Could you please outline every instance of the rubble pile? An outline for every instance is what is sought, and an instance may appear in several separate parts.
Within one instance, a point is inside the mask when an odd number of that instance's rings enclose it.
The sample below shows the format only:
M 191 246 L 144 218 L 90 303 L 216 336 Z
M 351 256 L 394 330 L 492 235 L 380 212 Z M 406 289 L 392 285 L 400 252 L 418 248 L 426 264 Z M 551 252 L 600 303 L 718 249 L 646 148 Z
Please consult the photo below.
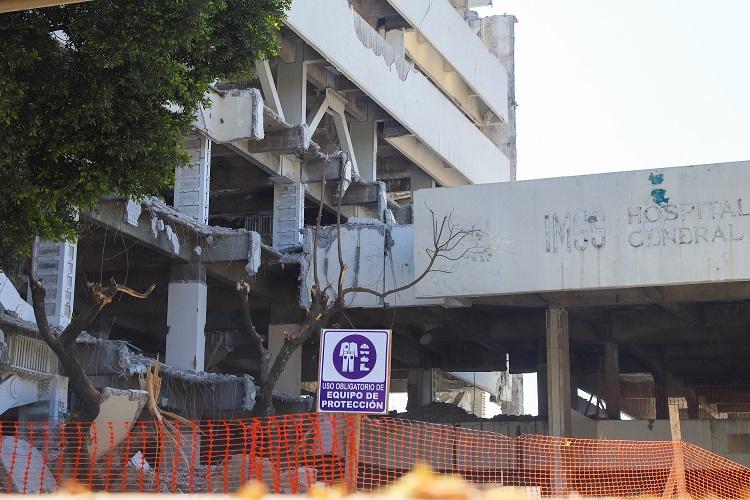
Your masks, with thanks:
M 435 401 L 416 409 L 401 413 L 391 413 L 390 416 L 397 418 L 433 423 L 439 423 L 448 424 L 468 422 L 501 422 L 508 421 L 512 422 L 541 420 L 538 416 L 524 415 L 506 415 L 500 414 L 488 419 L 478 417 L 471 413 L 456 405 L 448 403 Z

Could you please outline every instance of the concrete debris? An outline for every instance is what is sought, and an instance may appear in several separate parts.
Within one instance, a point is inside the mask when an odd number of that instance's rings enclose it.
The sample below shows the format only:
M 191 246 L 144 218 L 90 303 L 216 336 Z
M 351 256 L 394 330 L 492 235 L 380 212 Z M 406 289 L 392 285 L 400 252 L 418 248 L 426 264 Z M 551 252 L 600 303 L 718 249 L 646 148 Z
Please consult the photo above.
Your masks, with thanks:
M 95 338 L 83 332 L 77 341 L 78 344 L 97 345 L 97 362 L 108 363 L 105 371 L 111 371 L 114 375 L 123 376 L 136 376 L 145 375 L 148 369 L 156 364 L 156 360 L 132 351 L 126 342 L 101 339 Z M 178 380 L 188 384 L 205 385 L 223 385 L 227 384 L 242 385 L 242 393 L 241 410 L 251 411 L 255 404 L 256 389 L 253 377 L 246 374 L 239 376 L 179 369 L 159 362 L 160 372 L 164 378 Z M 105 355 L 105 350 L 109 352 L 109 356 Z
M 129 459 L 128 466 L 133 467 L 138 469 L 149 470 L 152 468 L 148 461 L 145 459 L 141 451 L 138 451 Z
M 483 419 L 453 404 L 435 401 L 416 409 L 401 413 L 392 412 L 389 416 L 403 419 L 434 423 L 488 422 L 517 421 L 524 421 L 543 420 L 543 418 L 526 415 L 498 415 L 489 419 Z
M 237 491 L 249 478 L 255 478 L 274 488 L 278 487 L 281 494 L 306 493 L 316 481 L 317 472 L 314 468 L 306 467 L 299 467 L 295 469 L 281 469 L 273 464 L 269 459 L 238 454 L 231 456 L 225 465 L 224 474 L 227 482 L 226 487 L 231 491 Z M 224 483 L 213 485 L 213 492 L 224 492 Z M 259 468 L 262 477 L 256 477 Z M 260 467 L 256 465 L 260 463 Z
M 243 229 L 235 229 L 203 224 L 197 220 L 168 205 L 162 200 L 155 197 L 148 197 L 141 201 L 142 207 L 151 213 L 151 232 L 154 238 L 158 238 L 159 231 L 167 231 L 167 235 L 172 243 L 176 253 L 179 252 L 179 240 L 176 232 L 169 225 L 183 228 L 205 238 L 205 243 L 209 248 L 213 243 L 213 235 L 227 235 L 249 233 L 252 239 L 254 232 Z M 269 246 L 260 243 L 260 249 L 279 257 L 279 253 Z
M 28 320 L 21 319 L 11 312 L 0 310 L 0 325 L 5 331 L 5 333 L 21 333 L 35 338 L 39 338 L 38 331 L 35 320 Z
M 132 197 L 127 200 L 126 208 L 125 208 L 124 221 L 129 224 L 133 226 L 138 226 L 139 222 L 139 218 L 141 214 L 142 210 L 141 203 L 133 198 Z
M 380 220 L 372 218 L 358 217 L 351 217 L 347 219 L 347 225 L 365 225 L 380 226 L 384 225 L 384 222 Z
M 256 274 L 261 264 L 261 249 L 262 245 L 261 236 L 257 232 L 251 231 L 250 233 L 247 264 L 245 269 L 249 276 Z
M 172 229 L 170 225 L 166 225 L 166 232 L 167 238 L 170 243 L 175 254 L 179 254 L 180 248 L 180 243 L 176 233 Z
M 364 46 L 372 51 L 376 56 L 382 56 L 387 66 L 390 67 L 394 66 L 401 80 L 405 81 L 413 68 L 412 64 L 406 61 L 403 56 L 397 53 L 391 44 L 386 41 L 377 31 L 350 6 L 352 16 L 357 37 Z

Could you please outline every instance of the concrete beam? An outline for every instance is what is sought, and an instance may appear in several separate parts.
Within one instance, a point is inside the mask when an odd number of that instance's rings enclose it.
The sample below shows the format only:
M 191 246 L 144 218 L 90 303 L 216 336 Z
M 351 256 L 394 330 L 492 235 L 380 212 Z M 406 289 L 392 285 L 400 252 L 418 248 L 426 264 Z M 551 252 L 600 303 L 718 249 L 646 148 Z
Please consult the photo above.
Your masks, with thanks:
M 264 139 L 264 122 L 263 118 L 264 102 L 260 91 L 256 89 L 234 89 L 225 91 L 211 90 L 207 96 L 211 102 L 208 107 L 199 109 L 193 126 L 216 142 L 223 143 L 244 139 L 257 140 Z
M 448 164 L 438 155 L 417 138 L 413 136 L 388 137 L 385 140 L 412 162 L 424 171 L 426 175 L 438 182 L 442 186 L 457 186 L 469 184 L 470 182 L 461 172 L 453 168 Z
M 380 192 L 383 187 L 380 183 L 372 183 L 370 184 L 353 184 L 349 186 L 344 195 L 341 202 L 342 206 L 353 205 L 368 205 L 377 204 L 380 196 Z
M 392 7 L 408 21 L 429 44 L 431 50 L 440 55 L 443 60 L 454 69 L 466 87 L 475 93 L 496 116 L 505 121 L 508 115 L 508 74 L 505 68 L 472 30 L 465 21 L 447 1 L 415 0 L 388 0 Z M 407 52 L 410 47 L 407 41 Z
M 304 152 L 310 147 L 311 139 L 311 134 L 309 129 L 306 124 L 302 124 L 293 126 L 289 128 L 266 133 L 263 140 L 248 142 L 248 150 L 253 153 L 277 152 L 283 154 L 288 154 Z
M 326 181 L 337 181 L 341 179 L 343 174 L 343 178 L 351 180 L 352 174 L 352 167 L 351 163 L 346 155 L 336 155 L 324 160 L 313 160 L 305 162 L 302 167 L 301 183 L 311 183 L 322 182 L 324 177 Z
M 442 56 L 437 50 L 415 31 L 404 32 L 403 40 L 406 52 L 412 61 L 442 90 L 450 97 L 453 101 L 472 121 L 476 126 L 482 126 L 497 123 L 501 121 L 485 104 L 478 100 L 476 94 Z
M 261 262 L 259 253 L 252 256 L 253 249 L 258 252 L 265 252 L 267 256 L 273 250 L 260 244 L 259 235 L 243 230 L 215 230 L 210 226 L 201 224 L 158 201 L 149 199 L 145 201 L 141 211 L 127 223 L 128 202 L 120 199 L 110 199 L 101 201 L 94 209 L 81 212 L 80 217 L 84 221 L 119 232 L 124 236 L 149 249 L 183 263 L 190 262 L 196 258 L 196 249 L 200 249 L 200 258 L 207 266 L 209 275 L 226 282 L 233 283 L 241 279 L 246 279 L 257 270 L 248 268 L 249 261 L 253 260 L 256 266 Z M 181 234 L 190 234 L 198 240 L 186 240 Z

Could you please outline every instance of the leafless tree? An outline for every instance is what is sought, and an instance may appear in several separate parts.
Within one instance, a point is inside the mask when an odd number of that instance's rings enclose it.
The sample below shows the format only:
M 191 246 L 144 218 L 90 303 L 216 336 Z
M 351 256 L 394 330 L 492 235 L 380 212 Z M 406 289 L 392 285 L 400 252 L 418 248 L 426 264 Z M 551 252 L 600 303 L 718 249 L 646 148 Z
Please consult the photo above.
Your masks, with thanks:
M 141 293 L 113 281 L 106 285 L 99 283 L 88 282 L 87 287 L 91 302 L 85 309 L 73 318 L 69 325 L 59 333 L 50 328 L 45 311 L 45 304 L 46 291 L 41 280 L 37 280 L 30 274 L 30 279 L 33 309 L 39 332 L 42 338 L 56 355 L 59 361 L 72 389 L 78 394 L 81 400 L 81 408 L 70 421 L 91 422 L 98 416 L 100 408 L 100 392 L 92 383 L 81 366 L 75 344 L 80 335 L 91 325 L 101 310 L 105 308 L 120 293 L 143 299 L 147 298 L 153 290 L 156 285 L 151 286 L 145 293 Z
M 462 227 L 454 223 L 451 214 L 439 217 L 428 207 L 432 217 L 433 235 L 431 246 L 424 249 L 428 259 L 426 267 L 410 282 L 394 288 L 381 291 L 359 286 L 345 287 L 345 278 L 348 266 L 343 257 L 341 231 L 341 193 L 337 193 L 338 199 L 336 226 L 337 248 L 339 271 L 335 292 L 331 285 L 321 286 L 317 262 L 317 253 L 321 229 L 323 202 L 319 206 L 312 244 L 312 262 L 313 284 L 310 289 L 310 305 L 305 311 L 304 320 L 299 331 L 285 336 L 282 346 L 275 359 L 271 363 L 271 355 L 253 321 L 249 306 L 250 285 L 243 281 L 237 283 L 236 289 L 240 302 L 245 329 L 259 354 L 260 359 L 256 384 L 259 388 L 255 410 L 257 416 L 266 416 L 274 414 L 272 396 L 273 390 L 293 353 L 312 337 L 330 324 L 332 320 L 345 309 L 347 295 L 362 293 L 384 298 L 414 287 L 430 273 L 450 271 L 440 267 L 441 261 L 455 261 L 486 252 L 486 248 L 480 243 L 484 233 L 475 227 Z M 325 199 L 326 181 L 323 177 L 321 200 Z
M 91 457 L 81 453 L 81 449 L 87 449 L 91 438 L 88 428 L 100 413 L 101 393 L 93 384 L 81 365 L 75 343 L 80 335 L 90 326 L 100 312 L 120 293 L 143 299 L 148 298 L 156 285 L 151 286 L 144 294 L 112 281 L 106 285 L 88 282 L 86 286 L 89 293 L 90 303 L 86 308 L 73 318 L 69 325 L 60 332 L 51 328 L 48 322 L 44 305 L 46 294 L 42 281 L 34 278 L 30 272 L 29 277 L 31 290 L 32 304 L 39 333 L 42 338 L 57 356 L 64 374 L 68 377 L 70 388 L 79 396 L 81 404 L 76 414 L 66 421 L 62 430 L 66 437 L 65 444 L 59 459 L 63 475 L 66 480 L 81 480 L 77 475 L 87 472 L 91 466 L 89 462 Z

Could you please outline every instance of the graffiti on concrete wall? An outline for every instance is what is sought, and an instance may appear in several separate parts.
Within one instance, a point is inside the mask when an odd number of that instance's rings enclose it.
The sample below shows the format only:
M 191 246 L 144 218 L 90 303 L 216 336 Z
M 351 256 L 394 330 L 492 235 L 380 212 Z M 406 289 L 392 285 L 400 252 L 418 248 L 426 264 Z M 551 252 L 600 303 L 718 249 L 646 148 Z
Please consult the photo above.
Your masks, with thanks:
M 574 213 L 566 213 L 562 214 L 554 213 L 544 215 L 546 251 L 548 253 L 571 252 L 575 251 L 582 252 L 588 249 L 598 249 L 603 248 L 606 242 L 606 233 L 604 215 L 602 208 L 597 208 L 590 210 L 585 210 Z

